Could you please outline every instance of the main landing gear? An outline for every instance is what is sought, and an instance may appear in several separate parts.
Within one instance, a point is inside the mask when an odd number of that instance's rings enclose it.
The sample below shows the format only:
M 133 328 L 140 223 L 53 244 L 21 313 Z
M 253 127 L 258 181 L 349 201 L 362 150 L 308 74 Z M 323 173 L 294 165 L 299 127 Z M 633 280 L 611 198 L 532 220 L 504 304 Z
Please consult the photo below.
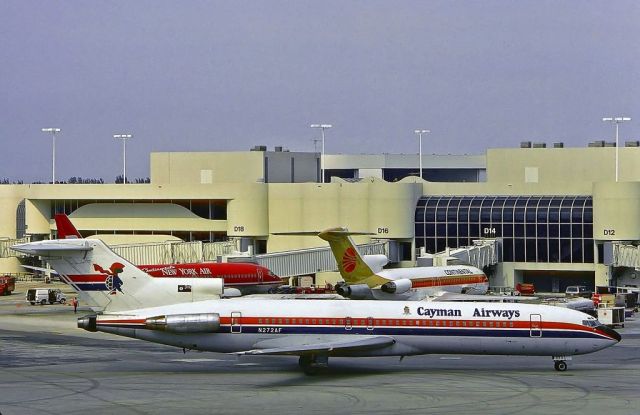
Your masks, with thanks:
M 566 371 L 568 367 L 566 361 L 567 360 L 571 360 L 571 358 L 570 357 L 560 356 L 555 356 L 553 357 L 554 363 L 554 367 L 556 371 L 562 372 Z
M 328 367 L 328 356 L 326 355 L 305 354 L 299 357 L 299 365 L 303 371 L 307 375 L 316 375 L 320 369 Z

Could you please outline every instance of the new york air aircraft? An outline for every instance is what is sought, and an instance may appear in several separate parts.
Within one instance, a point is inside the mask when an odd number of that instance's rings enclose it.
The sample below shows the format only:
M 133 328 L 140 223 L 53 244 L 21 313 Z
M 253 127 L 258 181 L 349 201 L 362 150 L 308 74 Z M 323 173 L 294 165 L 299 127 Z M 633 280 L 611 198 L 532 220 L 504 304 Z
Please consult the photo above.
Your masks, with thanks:
M 77 327 L 93 332 L 104 332 L 187 349 L 247 355 L 293 355 L 299 357 L 299 364 L 306 373 L 310 374 L 327 365 L 330 356 L 356 357 L 405 356 L 427 354 L 460 354 L 552 356 L 557 371 L 566 371 L 568 357 L 593 352 L 616 344 L 621 338 L 617 332 L 599 323 L 595 318 L 578 311 L 551 306 L 513 303 L 461 302 L 313 300 L 270 300 L 246 297 L 197 301 L 158 306 L 140 301 L 150 296 L 142 295 L 154 278 L 114 253 L 101 240 L 81 239 L 64 239 L 53 241 L 40 241 L 12 246 L 16 251 L 45 257 L 58 272 L 73 282 L 72 287 L 99 302 L 106 303 L 102 314 L 87 315 L 78 319 Z M 162 295 L 180 294 L 180 282 L 163 285 Z
M 469 295 L 481 295 L 487 292 L 489 285 L 488 277 L 478 268 L 468 265 L 382 269 L 388 262 L 386 255 L 361 255 L 350 235 L 371 235 L 367 233 L 350 232 L 345 228 L 332 228 L 321 232 L 304 232 L 276 233 L 276 235 L 315 235 L 328 242 L 337 263 L 339 271 L 344 281 L 336 286 L 336 292 L 344 297 L 352 299 L 401 300 L 421 300 L 427 297 L 442 297 L 446 299 L 463 299 Z M 455 294 L 464 294 L 456 297 Z
M 234 296 L 267 293 L 272 288 L 282 284 L 282 280 L 266 267 L 251 263 L 204 263 L 165 264 L 149 265 L 138 265 L 139 268 L 155 278 L 217 278 L 222 280 L 226 296 Z M 56 214 L 55 219 L 59 239 L 82 239 L 81 235 L 65 214 Z M 80 284 L 84 281 L 76 281 Z

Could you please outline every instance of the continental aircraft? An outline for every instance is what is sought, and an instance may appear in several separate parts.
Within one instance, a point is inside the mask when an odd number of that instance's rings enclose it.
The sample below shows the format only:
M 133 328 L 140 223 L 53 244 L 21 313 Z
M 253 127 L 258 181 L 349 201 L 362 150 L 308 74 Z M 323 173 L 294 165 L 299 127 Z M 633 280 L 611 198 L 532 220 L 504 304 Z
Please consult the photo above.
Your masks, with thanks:
M 306 232 L 274 233 L 278 235 L 315 235 L 328 242 L 338 265 L 339 271 L 344 281 L 336 286 L 336 292 L 344 297 L 352 299 L 405 300 L 421 300 L 427 297 L 442 297 L 446 299 L 464 299 L 466 295 L 485 294 L 489 286 L 488 278 L 480 269 L 467 265 L 436 267 L 423 267 L 383 269 L 389 259 L 384 255 L 361 255 L 350 235 L 371 235 L 368 233 L 350 232 L 345 228 L 332 228 L 321 232 Z M 455 296 L 455 294 L 465 294 L 462 296 Z
M 153 277 L 160 278 L 222 278 L 226 296 L 232 296 L 267 293 L 272 288 L 282 284 L 282 280 L 267 268 L 253 263 L 208 263 L 163 264 L 153 265 L 138 265 L 138 267 Z M 55 219 L 59 239 L 82 239 L 80 234 L 65 214 L 56 214 Z
M 358 357 L 401 356 L 428 354 L 459 354 L 552 356 L 557 371 L 566 371 L 569 356 L 594 352 L 613 345 L 620 341 L 620 335 L 588 315 L 577 311 L 552 306 L 510 303 L 470 302 L 425 302 L 322 300 L 270 300 L 246 297 L 186 302 L 155 306 L 144 294 L 153 283 L 153 295 L 185 295 L 178 282 L 166 283 L 160 293 L 154 278 L 114 253 L 100 240 L 64 239 L 55 241 L 42 241 L 12 246 L 17 251 L 44 257 L 78 290 L 97 302 L 105 303 L 104 313 L 85 316 L 78 319 L 77 327 L 93 332 L 104 332 L 192 350 L 232 353 L 239 355 L 294 355 L 299 357 L 299 364 L 305 373 L 310 374 L 327 365 L 330 356 Z M 96 271 L 96 265 L 109 272 Z

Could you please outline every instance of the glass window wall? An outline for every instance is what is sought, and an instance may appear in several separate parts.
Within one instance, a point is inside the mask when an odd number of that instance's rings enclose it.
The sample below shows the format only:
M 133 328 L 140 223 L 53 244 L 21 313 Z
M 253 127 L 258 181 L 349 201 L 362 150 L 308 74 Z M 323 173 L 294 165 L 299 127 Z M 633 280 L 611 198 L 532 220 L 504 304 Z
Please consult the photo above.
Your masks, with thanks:
M 484 237 L 493 238 L 502 238 L 502 251 L 498 253 L 503 262 L 534 262 L 589 263 L 594 261 L 593 246 L 593 218 L 592 198 L 588 196 L 523 196 L 515 197 L 493 196 L 425 196 L 419 200 L 415 216 L 416 246 L 425 248 L 428 253 L 442 252 L 446 247 L 455 248 L 471 244 L 472 240 Z

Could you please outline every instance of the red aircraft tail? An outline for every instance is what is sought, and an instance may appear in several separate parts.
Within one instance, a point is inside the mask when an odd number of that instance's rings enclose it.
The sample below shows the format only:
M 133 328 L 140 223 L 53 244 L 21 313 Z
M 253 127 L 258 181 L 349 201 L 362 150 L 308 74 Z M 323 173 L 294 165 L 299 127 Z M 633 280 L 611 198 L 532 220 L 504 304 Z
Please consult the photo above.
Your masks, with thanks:
M 58 237 L 59 239 L 78 238 L 83 238 L 73 225 L 66 214 L 55 214 L 55 220 L 57 228 Z

